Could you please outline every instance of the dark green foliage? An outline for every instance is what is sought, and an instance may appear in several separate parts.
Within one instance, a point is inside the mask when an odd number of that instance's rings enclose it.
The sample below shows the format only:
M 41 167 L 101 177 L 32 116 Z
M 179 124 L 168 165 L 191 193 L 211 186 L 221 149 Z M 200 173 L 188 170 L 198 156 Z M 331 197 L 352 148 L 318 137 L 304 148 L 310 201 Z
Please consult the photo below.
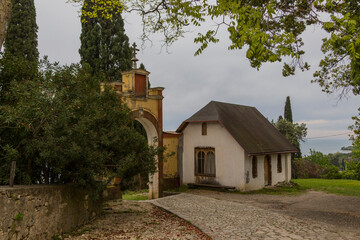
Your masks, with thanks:
M 299 124 L 297 123 L 293 123 L 285 119 L 283 119 L 279 117 L 279 120 L 275 123 L 273 123 L 276 128 L 281 132 L 290 143 L 298 149 L 298 153 L 292 153 L 291 155 L 292 177 L 293 178 L 297 178 L 296 171 L 297 173 L 296 167 L 294 163 L 295 158 L 301 158 L 301 154 L 300 143 L 306 137 L 307 133 L 307 128 L 305 124 L 303 123 Z
M 144 137 L 147 141 L 147 135 L 146 131 L 141 123 L 135 120 L 134 120 L 132 124 L 133 124 L 134 129 L 143 136 L 144 136 Z
M 346 151 L 352 151 L 353 150 L 353 146 L 346 146 L 348 147 L 343 146 L 342 148 L 341 146 L 341 150 Z
M 292 123 L 293 121 L 292 114 L 291 105 L 290 98 L 291 97 L 287 96 L 285 105 L 284 110 L 284 119 L 285 119 Z
M 296 156 L 294 157 L 301 157 L 300 146 L 300 141 L 304 141 L 303 139 L 306 137 L 307 133 L 307 128 L 305 124 L 303 123 L 299 124 L 297 123 L 293 123 L 285 119 L 279 119 L 274 125 L 287 139 L 294 146 L 300 151 L 294 155 Z
M 113 18 L 109 19 L 105 17 L 99 12 L 98 16 L 93 18 L 82 16 L 82 32 L 80 38 L 81 42 L 81 46 L 79 50 L 82 64 L 89 63 L 93 75 L 105 75 L 108 82 L 115 81 L 121 81 L 122 77 L 120 72 L 131 69 L 131 58 L 132 56 L 128 38 L 125 34 L 124 23 L 120 13 L 115 11 L 111 12 Z M 84 1 L 83 10 L 87 11 L 92 8 L 93 4 L 91 0 Z
M 318 151 L 310 150 L 310 155 L 305 157 L 304 159 L 296 159 L 294 165 L 296 172 L 298 178 L 316 178 L 339 179 L 356 179 L 360 180 L 360 160 L 356 159 L 351 160 L 354 156 L 351 154 L 338 153 L 332 154 L 324 154 Z M 343 169 L 340 173 L 338 165 Z
M 139 69 L 146 70 L 146 69 L 143 63 L 141 63 L 139 67 Z
M 353 179 L 360 180 L 360 160 L 353 160 L 346 162 L 346 166 L 344 171 L 341 172 L 343 178 L 346 179 Z
M 126 178 L 134 176 L 139 173 L 144 175 L 156 171 L 154 156 L 158 154 L 160 150 L 148 146 L 146 139 L 129 124 L 132 120 L 128 109 L 123 105 L 119 105 L 119 99 L 114 90 L 106 87 L 104 91 L 100 92 L 100 84 L 104 79 L 92 76 L 87 70 L 76 65 L 62 67 L 43 60 L 40 65 L 41 72 L 31 81 L 26 84 L 13 80 L 5 97 L 10 104 L 2 105 L 0 110 L 0 130 L 12 133 L 5 136 L 1 134 L 0 145 L 0 184 L 7 184 L 9 173 L 9 163 L 12 159 L 17 161 L 16 184 L 55 183 L 75 183 L 90 190 L 99 189 L 103 186 L 105 177 L 117 176 L 121 178 Z
M 296 178 L 320 178 L 326 173 L 326 169 L 317 164 L 310 161 L 306 159 L 300 158 L 295 158 L 292 165 L 292 169 L 295 173 Z
M 331 164 L 331 160 L 329 156 L 321 152 L 310 149 L 310 154 L 309 156 L 305 156 L 306 159 L 315 164 L 317 164 L 324 168 L 326 168 L 330 166 Z
M 331 165 L 327 168 L 327 172 L 324 176 L 323 174 L 323 178 L 330 179 L 340 179 L 342 178 L 342 174 L 339 172 L 339 168 L 333 165 Z
M 34 0 L 12 0 L 12 14 L 8 26 L 5 38 L 5 44 L 4 42 L 5 52 L 5 56 L 9 55 L 16 58 L 21 58 L 28 62 L 37 63 L 39 55 L 37 48 L 38 44 L 37 37 L 37 32 L 38 28 L 36 22 L 36 13 L 34 4 Z

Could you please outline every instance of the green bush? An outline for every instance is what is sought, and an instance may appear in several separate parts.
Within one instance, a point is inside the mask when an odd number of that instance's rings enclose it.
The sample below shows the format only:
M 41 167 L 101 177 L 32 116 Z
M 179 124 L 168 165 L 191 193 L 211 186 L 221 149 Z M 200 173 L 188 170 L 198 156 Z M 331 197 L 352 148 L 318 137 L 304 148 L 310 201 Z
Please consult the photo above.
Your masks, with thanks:
M 339 168 L 333 165 L 330 165 L 327 169 L 326 168 L 327 172 L 323 177 L 327 179 L 341 179 L 342 177 L 341 173 L 339 172 Z
M 355 180 L 358 179 L 358 173 L 354 170 L 345 170 L 341 172 L 341 177 L 344 179 L 351 179 Z

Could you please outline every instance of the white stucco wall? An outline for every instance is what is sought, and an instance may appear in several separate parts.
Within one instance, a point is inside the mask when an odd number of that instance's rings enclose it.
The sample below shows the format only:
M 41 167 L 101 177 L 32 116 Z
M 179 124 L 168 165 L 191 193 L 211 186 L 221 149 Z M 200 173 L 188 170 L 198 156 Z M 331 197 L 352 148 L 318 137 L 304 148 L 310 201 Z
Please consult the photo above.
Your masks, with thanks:
M 273 154 L 275 155 L 270 155 L 271 159 L 272 181 L 272 185 L 275 185 L 280 182 L 287 181 L 287 182 L 291 180 L 291 154 L 281 154 L 282 170 L 279 174 L 277 171 L 277 154 Z M 252 157 L 246 156 L 246 171 L 249 171 L 249 181 L 246 185 L 246 191 L 260 189 L 264 187 L 265 180 L 264 167 L 264 163 L 265 155 L 260 155 L 262 156 L 257 156 L 257 160 L 258 164 L 257 168 L 258 172 L 258 176 L 255 178 L 253 178 L 252 173 Z
M 252 173 L 252 158 L 251 156 L 247 156 L 246 161 L 247 162 L 246 165 L 247 166 L 246 171 L 250 172 L 249 173 L 249 181 L 246 185 L 246 189 L 247 191 L 260 189 L 264 187 L 264 157 L 266 156 L 257 156 L 257 165 L 258 163 L 257 169 L 257 173 L 258 173 L 256 178 L 253 178 Z
M 216 176 L 214 179 L 219 185 L 233 186 L 240 190 L 255 190 L 263 188 L 265 184 L 264 163 L 265 155 L 257 156 L 257 177 L 253 179 L 252 172 L 252 157 L 248 155 L 235 139 L 231 136 L 229 132 L 218 123 L 207 123 L 207 135 L 203 136 L 201 131 L 202 129 L 202 123 L 189 123 L 183 132 L 183 138 L 182 181 L 183 184 L 194 183 L 199 183 L 202 179 L 199 177 L 195 176 L 195 148 L 210 147 L 215 149 L 215 160 Z M 291 178 L 291 154 L 281 154 L 282 161 L 282 170 L 279 174 L 277 171 L 277 154 L 270 155 L 271 159 L 272 185 L 276 184 L 283 181 L 289 181 Z
M 197 183 L 197 178 L 195 175 L 195 147 L 211 147 L 215 149 L 215 162 L 216 174 L 215 181 L 221 185 L 232 186 L 236 187 L 239 190 L 245 190 L 245 153 L 242 148 L 227 131 L 218 123 L 207 123 L 207 135 L 203 136 L 201 130 L 202 130 L 201 123 L 189 123 L 183 132 L 184 141 L 183 152 L 183 178 L 182 180 L 183 184 L 192 183 Z
M 274 185 L 280 182 L 286 181 L 285 180 L 285 175 L 286 177 L 285 170 L 285 155 L 283 154 L 281 154 L 281 158 L 282 170 L 280 173 L 278 173 L 277 168 L 277 154 L 275 155 L 271 155 L 272 171 L 272 185 Z

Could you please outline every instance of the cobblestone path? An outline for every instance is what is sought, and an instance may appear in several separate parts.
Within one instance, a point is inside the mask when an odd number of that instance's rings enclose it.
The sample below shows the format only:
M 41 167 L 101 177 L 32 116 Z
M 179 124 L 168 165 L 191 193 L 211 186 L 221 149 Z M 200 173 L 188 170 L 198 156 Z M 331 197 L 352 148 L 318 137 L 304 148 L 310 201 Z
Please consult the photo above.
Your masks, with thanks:
M 182 193 L 178 195 L 152 200 L 152 203 L 169 211 L 192 223 L 214 239 L 224 240 L 225 239 L 332 239 L 336 240 L 341 239 L 360 239 L 359 230 L 354 230 L 353 232 L 338 230 L 332 225 L 310 221 L 304 221 L 296 218 L 244 204 L 195 195 Z

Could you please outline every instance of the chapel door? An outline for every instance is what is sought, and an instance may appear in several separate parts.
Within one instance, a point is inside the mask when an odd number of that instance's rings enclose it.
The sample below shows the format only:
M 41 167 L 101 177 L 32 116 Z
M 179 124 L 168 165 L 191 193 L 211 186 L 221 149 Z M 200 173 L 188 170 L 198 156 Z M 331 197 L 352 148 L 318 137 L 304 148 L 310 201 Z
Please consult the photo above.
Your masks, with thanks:
M 271 157 L 268 155 L 266 155 L 264 161 L 264 174 L 265 186 L 270 185 L 271 185 L 272 180 L 271 163 Z

